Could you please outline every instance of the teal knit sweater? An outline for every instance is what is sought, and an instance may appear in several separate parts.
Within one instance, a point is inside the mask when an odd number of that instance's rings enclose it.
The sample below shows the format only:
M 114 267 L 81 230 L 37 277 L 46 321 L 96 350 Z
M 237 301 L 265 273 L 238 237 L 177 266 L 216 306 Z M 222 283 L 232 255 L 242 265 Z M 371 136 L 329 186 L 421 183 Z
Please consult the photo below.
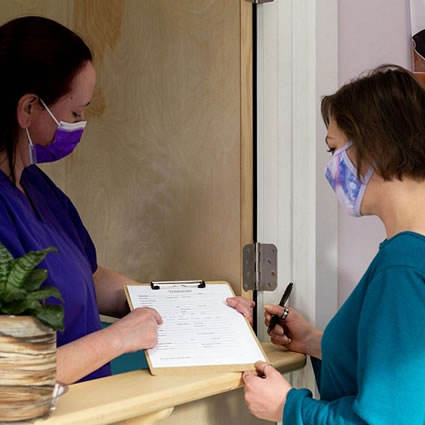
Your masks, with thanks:
M 326 328 L 322 340 L 322 359 L 320 371 L 320 400 L 312 399 L 311 392 L 305 389 L 293 389 L 289 392 L 284 410 L 283 425 L 312 425 L 355 424 L 392 425 L 425 425 L 425 236 L 411 232 L 402 232 L 381 243 L 379 251 L 366 272 L 353 292 Z

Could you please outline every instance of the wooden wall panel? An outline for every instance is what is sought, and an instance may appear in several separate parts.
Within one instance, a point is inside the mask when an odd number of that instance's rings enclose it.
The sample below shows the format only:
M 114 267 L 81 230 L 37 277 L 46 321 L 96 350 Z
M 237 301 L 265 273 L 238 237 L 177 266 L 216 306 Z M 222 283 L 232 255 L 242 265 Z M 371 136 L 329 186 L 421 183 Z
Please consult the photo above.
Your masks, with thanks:
M 239 294 L 241 275 L 241 239 L 251 239 L 252 203 L 244 197 L 245 216 L 241 210 L 241 190 L 249 194 L 249 173 L 241 182 L 241 122 L 248 129 L 244 131 L 248 150 L 252 134 L 249 120 L 250 108 L 241 109 L 241 59 L 241 0 L 25 0 L 18 1 L 0 0 L 2 22 L 19 15 L 38 14 L 58 20 L 82 35 L 94 52 L 98 81 L 94 98 L 87 112 L 88 125 L 82 142 L 69 159 L 43 167 L 75 203 L 97 247 L 99 264 L 121 271 L 140 281 L 168 279 L 188 279 L 229 280 Z M 250 74 L 245 80 L 244 100 L 249 97 Z M 249 56 L 249 45 L 242 50 Z M 250 18 L 244 10 L 243 19 Z M 241 120 L 241 111 L 247 116 Z

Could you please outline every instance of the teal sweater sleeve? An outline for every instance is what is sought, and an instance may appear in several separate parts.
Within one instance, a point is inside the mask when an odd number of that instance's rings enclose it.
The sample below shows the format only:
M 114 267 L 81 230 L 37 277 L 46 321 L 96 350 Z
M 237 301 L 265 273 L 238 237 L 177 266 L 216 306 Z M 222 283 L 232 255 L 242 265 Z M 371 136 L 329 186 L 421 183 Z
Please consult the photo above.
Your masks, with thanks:
M 424 273 L 412 267 L 400 266 L 393 266 L 384 269 L 375 274 L 365 287 L 363 296 L 358 298 L 360 317 L 352 317 L 352 321 L 358 321 L 356 336 L 340 332 L 331 339 L 335 345 L 340 344 L 342 356 L 347 338 L 356 337 L 357 347 L 356 360 L 352 365 L 358 391 L 332 400 L 313 400 L 310 391 L 303 389 L 298 390 L 292 389 L 288 394 L 284 412 L 283 425 L 329 425 L 362 424 L 379 425 L 396 424 L 421 425 L 425 424 L 425 279 Z M 343 323 L 333 329 L 344 330 Z M 344 382 L 339 382 L 338 386 L 343 387 Z M 330 385 L 322 380 L 322 384 Z

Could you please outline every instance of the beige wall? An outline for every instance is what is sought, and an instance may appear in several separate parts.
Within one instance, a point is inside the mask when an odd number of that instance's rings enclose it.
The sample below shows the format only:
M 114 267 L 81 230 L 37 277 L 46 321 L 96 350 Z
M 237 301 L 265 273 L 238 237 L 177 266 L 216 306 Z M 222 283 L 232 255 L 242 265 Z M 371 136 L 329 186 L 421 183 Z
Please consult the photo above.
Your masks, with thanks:
M 60 0 L 0 0 L 0 22 L 28 14 L 50 17 L 66 25 L 81 35 L 93 50 L 97 79 L 95 94 L 87 111 L 88 124 L 82 142 L 71 156 L 60 162 L 42 167 L 71 198 L 96 244 L 99 264 L 122 272 L 140 281 L 186 279 L 227 280 L 240 293 L 242 244 L 252 240 L 252 182 L 251 97 L 251 41 L 249 37 L 251 23 L 250 4 L 240 0 Z

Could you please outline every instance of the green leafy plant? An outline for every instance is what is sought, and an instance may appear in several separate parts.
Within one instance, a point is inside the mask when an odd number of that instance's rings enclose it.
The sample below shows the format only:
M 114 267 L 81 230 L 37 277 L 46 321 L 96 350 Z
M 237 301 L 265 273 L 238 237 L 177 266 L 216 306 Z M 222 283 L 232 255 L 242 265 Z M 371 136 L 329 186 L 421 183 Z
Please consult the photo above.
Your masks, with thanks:
M 15 260 L 5 246 L 0 243 L 0 314 L 13 315 L 29 315 L 37 318 L 44 324 L 56 330 L 63 330 L 64 324 L 64 314 L 63 307 L 59 305 L 46 303 L 46 298 L 53 297 L 63 300 L 61 295 L 57 288 L 51 286 L 40 288 L 48 275 L 47 269 L 34 269 L 45 257 L 50 252 L 57 252 L 56 247 L 50 247 L 46 249 L 37 251 L 31 251 L 20 257 Z

